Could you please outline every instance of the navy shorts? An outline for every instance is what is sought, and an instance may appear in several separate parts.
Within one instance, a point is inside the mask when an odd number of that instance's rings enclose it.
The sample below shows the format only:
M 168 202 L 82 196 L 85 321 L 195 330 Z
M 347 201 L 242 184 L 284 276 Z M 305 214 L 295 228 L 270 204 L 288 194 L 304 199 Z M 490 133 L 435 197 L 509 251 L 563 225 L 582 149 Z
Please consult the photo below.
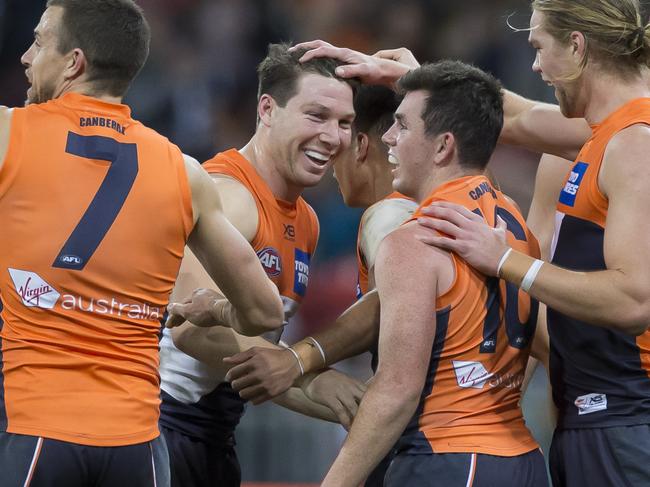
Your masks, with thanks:
M 618 427 L 579 429 L 568 429 L 556 431 L 553 437 L 549 457 L 549 465 L 554 487 L 650 487 L 650 424 Z
M 161 426 L 162 431 L 169 449 L 171 473 L 171 487 L 239 487 L 241 483 L 241 469 L 234 448 L 234 441 L 226 444 L 212 444 L 183 434 L 174 430 Z
M 165 441 L 160 437 L 147 443 L 115 447 L 104 447 L 88 446 L 40 437 L 0 432 L 0 485 L 6 487 L 169 487 L 169 461 Z
M 549 487 L 549 482 L 543 456 L 539 448 L 525 454 L 509 457 L 470 453 L 411 454 L 401 453 L 394 458 L 386 474 L 384 485 L 388 487 L 427 487 L 431 486 L 458 487 Z

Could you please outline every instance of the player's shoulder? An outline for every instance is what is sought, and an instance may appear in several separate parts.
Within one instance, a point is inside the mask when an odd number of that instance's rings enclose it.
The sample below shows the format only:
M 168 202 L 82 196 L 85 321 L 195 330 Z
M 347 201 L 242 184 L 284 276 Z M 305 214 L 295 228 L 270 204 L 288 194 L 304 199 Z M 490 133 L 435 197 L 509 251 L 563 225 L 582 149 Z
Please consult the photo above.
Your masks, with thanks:
M 361 218 L 361 225 L 363 226 L 376 221 L 388 223 L 397 220 L 401 223 L 413 215 L 418 206 L 416 202 L 410 199 L 405 197 L 401 198 L 393 198 L 380 200 L 369 207 L 365 210 Z
M 643 123 L 637 123 L 622 129 L 616 133 L 609 139 L 605 152 L 605 157 L 614 154 L 618 156 L 620 154 L 626 154 L 630 152 L 640 152 L 647 153 L 650 148 L 650 125 Z

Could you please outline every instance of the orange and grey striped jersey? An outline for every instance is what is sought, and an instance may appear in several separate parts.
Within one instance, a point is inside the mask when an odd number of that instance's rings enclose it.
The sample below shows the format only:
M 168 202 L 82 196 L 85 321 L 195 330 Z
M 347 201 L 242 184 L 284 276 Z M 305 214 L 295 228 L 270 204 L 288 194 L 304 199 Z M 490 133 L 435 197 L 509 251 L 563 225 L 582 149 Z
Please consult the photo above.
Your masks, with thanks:
M 1 318 L 0 431 L 44 437 L 87 445 L 114 446 L 141 443 L 157 437 L 159 409 L 158 342 L 162 317 L 179 268 L 193 219 L 190 190 L 181 151 L 162 136 L 131 118 L 129 107 L 71 93 L 56 100 L 13 110 L 9 147 L 0 174 L 0 293 L 3 304 Z
M 452 286 L 436 299 L 436 330 L 426 383 L 416 412 L 398 444 L 399 449 L 414 453 L 479 453 L 502 456 L 513 456 L 528 452 L 538 447 L 525 425 L 519 403 L 521 386 L 537 320 L 537 303 L 515 286 L 497 278 L 488 277 L 475 271 L 456 255 L 452 254 L 455 276 Z M 494 225 L 498 215 L 508 223 L 507 239 L 510 247 L 538 258 L 540 249 L 517 208 L 483 176 L 468 176 L 448 182 L 439 187 L 422 203 L 421 208 L 435 201 L 449 201 L 459 204 L 484 217 L 488 224 Z M 418 209 L 412 219 L 421 215 Z
M 559 410 L 558 427 L 563 428 L 605 427 L 650 423 L 650 330 L 635 338 L 615 330 L 592 326 L 548 308 L 548 324 L 550 340 L 550 375 L 555 403 Z M 580 152 L 559 196 L 556 215 L 557 238 L 552 248 L 552 262 L 564 268 L 579 271 L 596 271 L 606 269 L 604 254 L 604 237 L 609 203 L 598 187 L 598 177 L 607 145 L 618 132 L 635 124 L 650 125 L 650 97 L 630 101 L 610 115 L 599 124 L 592 127 L 593 133 Z M 613 163 L 626 164 L 625 159 Z

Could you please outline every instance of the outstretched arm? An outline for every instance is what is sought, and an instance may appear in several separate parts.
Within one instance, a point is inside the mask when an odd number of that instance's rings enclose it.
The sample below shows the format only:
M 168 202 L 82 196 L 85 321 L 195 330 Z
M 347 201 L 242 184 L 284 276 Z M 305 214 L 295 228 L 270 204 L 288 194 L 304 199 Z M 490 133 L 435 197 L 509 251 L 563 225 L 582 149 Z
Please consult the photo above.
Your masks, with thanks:
M 530 100 L 504 89 L 504 124 L 500 137 L 501 143 L 521 146 L 537 152 L 552 154 L 567 159 L 574 160 L 581 148 L 591 135 L 591 129 L 584 119 L 571 119 L 564 117 L 560 111 L 559 106 Z
M 591 324 L 633 335 L 643 334 L 650 323 L 650 272 L 650 221 L 646 214 L 650 206 L 650 194 L 645 185 L 650 178 L 650 167 L 647 163 L 647 153 L 650 148 L 642 141 L 650 139 L 650 127 L 635 125 L 620 132 L 611 140 L 605 153 L 599 177 L 599 187 L 609 202 L 603 249 L 606 270 L 589 272 L 573 271 L 546 263 L 542 265 L 529 290 L 530 295 L 565 315 Z M 465 209 L 449 203 L 436 203 L 424 212 L 437 219 L 420 219 L 422 224 L 445 233 L 450 237 L 423 235 L 422 240 L 457 253 L 472 266 L 489 275 L 496 275 L 499 262 L 507 251 L 504 226 L 494 229 L 486 225 L 483 220 Z M 512 250 L 501 267 L 500 277 L 519 285 L 535 261 L 530 257 Z
M 304 339 L 291 347 L 298 354 L 305 374 L 319 370 L 338 361 L 367 351 L 376 340 L 379 322 L 379 302 L 376 290 L 369 293 L 350 307 L 331 325 L 312 337 L 324 351 L 325 361 L 318 347 L 312 339 Z M 289 350 L 271 350 L 267 348 L 255 347 L 251 349 L 223 360 L 234 367 L 227 373 L 227 378 L 243 397 L 257 403 L 270 399 L 287 390 L 300 378 L 301 372 L 296 356 Z
M 191 188 L 195 222 L 188 244 L 228 300 L 215 300 L 211 315 L 215 322 L 225 326 L 229 326 L 244 335 L 257 335 L 282 326 L 284 313 L 282 304 L 277 289 L 266 275 L 255 253 L 245 239 L 230 223 L 223 214 L 218 191 L 215 184 L 196 161 L 186 156 L 186 168 Z M 187 305 L 183 311 L 187 311 Z

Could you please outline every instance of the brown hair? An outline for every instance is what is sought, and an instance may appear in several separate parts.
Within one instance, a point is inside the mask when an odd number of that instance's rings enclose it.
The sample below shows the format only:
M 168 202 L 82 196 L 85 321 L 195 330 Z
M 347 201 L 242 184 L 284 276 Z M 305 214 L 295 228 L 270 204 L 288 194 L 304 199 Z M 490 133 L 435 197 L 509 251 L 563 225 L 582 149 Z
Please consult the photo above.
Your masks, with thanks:
M 341 78 L 335 74 L 336 67 L 343 64 L 331 58 L 315 58 L 303 63 L 298 61 L 307 50 L 288 51 L 290 44 L 286 43 L 280 44 L 270 44 L 267 57 L 258 65 L 257 71 L 259 80 L 258 91 L 258 99 L 264 94 L 268 94 L 273 97 L 277 104 L 282 107 L 297 93 L 297 84 L 299 79 L 303 74 L 312 73 L 337 79 L 349 84 L 355 93 L 357 81 Z
M 63 7 L 63 12 L 58 47 L 59 52 L 67 53 L 76 48 L 82 49 L 88 62 L 88 79 L 93 82 L 97 91 L 115 96 L 123 96 L 147 59 L 149 51 L 150 29 L 141 9 L 133 0 L 48 0 L 47 7 Z
M 405 92 L 425 90 L 428 96 L 421 117 L 424 122 L 425 133 L 431 137 L 447 132 L 454 134 L 458 148 L 459 162 L 462 167 L 484 169 L 489 161 L 503 126 L 503 96 L 501 83 L 491 75 L 473 66 L 457 61 L 446 60 L 433 64 L 426 64 L 404 75 L 398 82 L 399 89 Z

